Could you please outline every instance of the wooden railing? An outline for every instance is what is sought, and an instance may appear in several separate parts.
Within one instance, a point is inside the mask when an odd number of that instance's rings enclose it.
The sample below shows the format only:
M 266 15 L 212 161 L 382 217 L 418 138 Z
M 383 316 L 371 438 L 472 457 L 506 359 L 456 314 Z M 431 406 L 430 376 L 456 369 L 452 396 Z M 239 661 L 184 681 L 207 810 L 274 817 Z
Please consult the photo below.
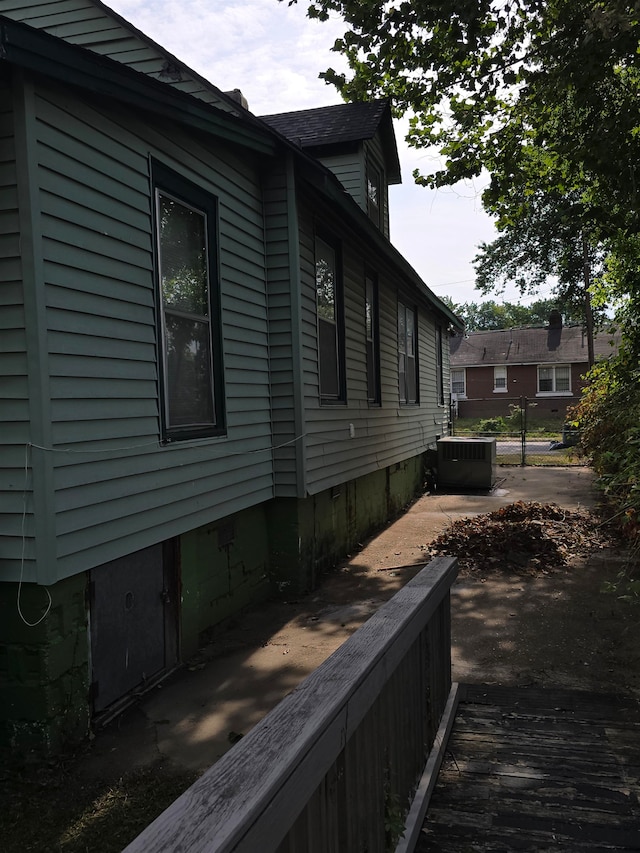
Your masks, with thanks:
M 434 743 L 451 688 L 450 630 L 450 589 L 457 572 L 456 559 L 436 558 L 379 610 L 331 656 L 132 842 L 124 853 L 231 853 L 320 853 L 380 852 L 393 849 Z

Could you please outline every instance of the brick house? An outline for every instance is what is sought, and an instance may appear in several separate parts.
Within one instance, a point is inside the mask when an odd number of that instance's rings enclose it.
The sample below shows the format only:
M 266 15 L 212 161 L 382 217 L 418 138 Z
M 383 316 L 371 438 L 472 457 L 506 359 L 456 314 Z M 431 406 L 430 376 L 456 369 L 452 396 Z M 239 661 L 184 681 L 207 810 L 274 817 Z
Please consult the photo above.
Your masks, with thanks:
M 454 335 L 450 340 L 451 394 L 458 417 L 488 417 L 509 415 L 511 405 L 524 397 L 535 404 L 535 417 L 565 417 L 567 409 L 579 401 L 588 368 L 588 351 L 586 334 L 581 326 L 564 326 L 559 312 L 552 312 L 547 326 L 494 330 Z M 618 349 L 619 335 L 603 332 L 596 336 L 594 343 L 596 359 L 606 358 Z

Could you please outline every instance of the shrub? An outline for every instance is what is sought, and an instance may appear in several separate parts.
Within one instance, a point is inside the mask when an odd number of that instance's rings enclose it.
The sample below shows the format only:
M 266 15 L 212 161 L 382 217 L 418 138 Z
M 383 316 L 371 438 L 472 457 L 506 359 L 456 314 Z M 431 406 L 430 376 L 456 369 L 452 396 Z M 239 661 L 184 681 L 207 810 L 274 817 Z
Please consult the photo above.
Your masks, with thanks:
M 640 371 L 637 355 L 628 344 L 620 348 L 619 356 L 595 365 L 588 375 L 588 383 L 580 403 L 569 412 L 570 425 L 580 429 L 582 449 L 589 458 L 598 477 L 598 483 L 612 511 L 611 515 L 636 548 L 640 545 Z

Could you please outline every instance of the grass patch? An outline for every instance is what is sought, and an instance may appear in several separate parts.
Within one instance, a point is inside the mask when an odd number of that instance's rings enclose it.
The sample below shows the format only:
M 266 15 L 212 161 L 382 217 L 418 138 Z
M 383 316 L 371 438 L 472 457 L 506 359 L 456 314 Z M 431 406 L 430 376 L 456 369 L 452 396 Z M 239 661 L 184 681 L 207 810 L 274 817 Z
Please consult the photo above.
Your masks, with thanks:
M 48 766 L 6 775 L 0 782 L 0 849 L 5 853 L 24 853 L 28 851 L 45 851 L 53 853 L 118 853 L 187 788 L 194 782 L 198 774 L 174 769 L 160 762 L 151 767 L 135 771 L 115 781 L 105 782 L 83 782 L 71 765 Z

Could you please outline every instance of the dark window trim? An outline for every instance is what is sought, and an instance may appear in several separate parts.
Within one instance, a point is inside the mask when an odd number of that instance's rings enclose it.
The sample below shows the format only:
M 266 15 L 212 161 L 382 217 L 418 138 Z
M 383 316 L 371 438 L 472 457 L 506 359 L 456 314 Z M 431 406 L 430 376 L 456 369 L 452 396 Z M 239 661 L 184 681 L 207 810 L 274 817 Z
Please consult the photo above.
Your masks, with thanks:
M 401 406 L 420 406 L 420 384 L 419 359 L 418 346 L 419 342 L 418 319 L 418 313 L 417 306 L 411 300 L 404 297 L 400 293 L 397 303 L 398 307 L 397 311 L 398 343 L 398 366 L 399 400 Z M 413 316 L 414 323 L 413 336 L 413 341 L 414 353 L 412 357 L 407 354 L 406 349 L 401 350 L 400 345 L 399 324 L 401 307 L 405 312 L 410 311 Z M 413 369 L 415 381 L 415 399 L 408 399 L 406 379 L 411 360 L 415 364 Z M 405 388 L 401 388 L 400 375 L 400 358 L 401 354 L 404 358 L 404 367 L 403 374 L 405 378 Z M 406 312 L 405 314 L 405 329 L 406 327 Z M 407 344 L 405 340 L 402 344 Z
M 162 441 L 166 443 L 218 436 L 226 433 L 224 394 L 224 368 L 222 354 L 222 335 L 219 279 L 218 204 L 216 197 L 157 160 L 150 158 L 151 168 L 151 192 L 153 257 L 155 292 L 158 376 Z M 165 339 L 165 311 L 162 300 L 160 273 L 160 249 L 157 201 L 159 191 L 190 208 L 203 212 L 206 216 L 206 236 L 208 252 L 208 303 L 209 313 L 210 378 L 212 385 L 214 423 L 170 426 L 168 416 L 167 366 Z
M 316 295 L 317 350 L 318 360 L 318 377 L 320 402 L 324 405 L 343 405 L 347 402 L 346 383 L 346 362 L 344 294 L 342 252 L 341 242 L 332 234 L 321 227 L 316 226 L 314 236 L 314 287 Z M 321 320 L 317 311 L 317 290 L 315 280 L 315 273 L 317 257 L 317 240 L 323 241 L 333 252 L 335 261 L 334 278 L 335 324 L 337 369 L 336 384 L 337 390 L 336 394 L 323 393 L 321 371 Z
M 380 325 L 379 302 L 379 285 L 377 273 L 365 268 L 365 323 L 366 355 L 367 399 L 370 406 L 379 406 L 381 402 L 380 357 Z M 373 284 L 372 301 L 372 331 L 373 337 L 371 355 L 369 349 L 366 307 L 368 303 L 368 284 L 369 280 Z M 373 358 L 371 378 L 369 358 Z M 373 384 L 373 393 L 371 386 Z

